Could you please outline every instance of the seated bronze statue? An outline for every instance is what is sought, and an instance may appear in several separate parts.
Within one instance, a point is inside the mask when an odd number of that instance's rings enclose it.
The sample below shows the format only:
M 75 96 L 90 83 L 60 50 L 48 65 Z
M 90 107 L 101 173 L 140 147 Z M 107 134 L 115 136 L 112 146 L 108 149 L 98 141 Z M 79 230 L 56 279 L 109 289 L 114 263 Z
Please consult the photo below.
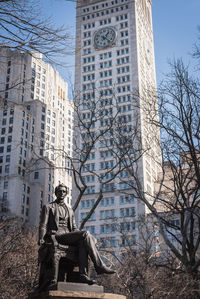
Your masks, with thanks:
M 55 245 L 55 243 L 61 246 L 66 245 L 75 247 L 77 254 L 77 260 L 79 268 L 79 282 L 84 283 L 90 284 L 94 284 L 96 282 L 91 279 L 88 274 L 88 258 L 89 256 L 94 265 L 97 274 L 112 274 L 116 272 L 109 268 L 104 264 L 96 247 L 95 238 L 87 231 L 80 231 L 77 227 L 75 222 L 74 213 L 71 207 L 64 202 L 64 199 L 68 193 L 68 189 L 65 185 L 61 184 L 55 188 L 56 200 L 47 205 L 43 206 L 40 225 L 39 230 L 39 236 L 40 254 L 43 255 L 42 252 L 45 252 L 45 244 L 51 244 Z M 46 258 L 48 258 L 50 254 L 46 253 Z M 58 272 L 58 269 L 54 270 Z M 54 279 L 55 281 L 55 274 Z

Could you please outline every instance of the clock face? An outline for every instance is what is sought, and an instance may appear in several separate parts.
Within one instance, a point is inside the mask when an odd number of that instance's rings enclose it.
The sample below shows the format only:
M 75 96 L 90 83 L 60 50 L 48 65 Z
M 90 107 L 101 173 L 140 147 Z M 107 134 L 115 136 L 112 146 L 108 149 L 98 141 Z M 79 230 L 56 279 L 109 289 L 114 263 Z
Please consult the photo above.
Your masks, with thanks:
M 113 45 L 116 39 L 116 32 L 114 28 L 112 27 L 106 27 L 97 31 L 94 36 L 94 45 L 96 48 L 100 48 L 100 49 L 109 47 L 109 46 Z

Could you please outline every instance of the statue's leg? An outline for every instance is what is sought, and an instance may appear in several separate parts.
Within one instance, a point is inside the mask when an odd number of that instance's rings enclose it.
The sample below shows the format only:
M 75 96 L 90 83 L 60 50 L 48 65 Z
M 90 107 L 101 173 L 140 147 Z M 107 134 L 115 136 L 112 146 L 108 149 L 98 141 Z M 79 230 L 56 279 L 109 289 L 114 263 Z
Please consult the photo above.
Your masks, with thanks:
M 83 240 L 79 242 L 79 270 L 80 274 L 87 275 L 88 275 L 88 253 L 86 249 L 84 244 L 84 240 Z
M 56 238 L 57 242 L 63 245 L 68 245 L 77 246 L 79 250 L 79 254 L 78 258 L 79 262 L 79 270 L 80 274 L 87 275 L 88 275 L 88 253 L 85 247 L 84 242 L 85 237 L 87 233 L 86 231 L 74 231 L 76 232 L 72 232 L 63 234 L 56 235 Z
M 52 268 L 53 272 L 52 279 L 51 283 L 56 283 L 58 278 L 59 265 L 59 261 L 60 259 L 59 255 L 55 252 L 53 260 L 53 270 Z
M 106 267 L 102 260 L 98 251 L 95 244 L 95 240 L 93 236 L 87 231 L 74 231 L 76 232 L 72 232 L 60 235 L 56 235 L 57 242 L 66 245 L 78 245 L 80 250 L 83 250 L 82 247 L 84 248 L 94 264 L 95 269 L 98 274 L 104 273 L 111 274 L 115 273 L 115 271 L 110 269 Z M 85 253 L 83 253 L 83 256 L 85 256 Z M 85 266 L 86 265 L 82 266 L 85 267 Z
M 91 232 L 86 232 L 84 240 L 84 244 L 87 251 L 94 265 L 95 269 L 98 275 L 99 274 L 104 274 L 102 273 L 109 274 L 114 274 L 115 272 L 115 271 L 107 267 L 103 262 L 98 251 L 94 237 L 89 233 Z
M 84 239 L 83 243 L 85 248 L 89 255 L 91 259 L 94 264 L 95 268 L 98 267 L 103 267 L 104 265 L 104 264 L 96 247 L 95 241 L 94 237 L 89 233 L 91 232 L 86 231 L 84 235 Z

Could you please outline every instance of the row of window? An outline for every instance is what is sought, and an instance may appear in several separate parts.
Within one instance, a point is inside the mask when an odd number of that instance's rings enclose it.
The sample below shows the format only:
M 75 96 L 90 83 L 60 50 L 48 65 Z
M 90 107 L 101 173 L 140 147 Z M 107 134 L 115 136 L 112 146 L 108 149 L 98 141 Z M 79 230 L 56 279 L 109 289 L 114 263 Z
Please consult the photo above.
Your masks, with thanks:
M 89 164 L 85 164 L 82 169 L 83 172 L 90 171 L 94 171 L 95 169 L 95 164 L 93 163 Z
M 95 74 L 93 73 L 94 74 L 90 74 L 86 76 L 83 76 L 83 81 L 88 81 L 89 80 L 90 81 L 95 79 Z
M 113 151 L 111 150 L 108 150 L 104 151 L 100 151 L 100 156 L 101 158 L 105 158 L 113 156 Z
M 119 84 L 127 82 L 131 81 L 130 80 L 130 75 L 126 75 L 126 76 L 117 77 L 117 83 Z
M 7 120 L 8 119 L 4 118 L 2 120 L 2 126 L 6 126 L 7 122 Z M 12 117 L 10 117 L 8 121 L 9 124 L 13 124 L 14 118 Z
M 85 191 L 85 194 L 90 194 L 95 193 L 95 186 L 88 186 Z
M 4 144 L 6 140 L 6 138 L 5 137 L 1 137 L 0 140 L 0 144 Z M 12 135 L 11 135 L 7 137 L 7 143 L 11 143 L 12 141 Z
M 113 120 L 112 118 L 110 119 L 108 118 L 100 121 L 100 125 L 101 127 L 111 125 Z
M 95 70 L 95 65 L 91 65 L 87 66 L 84 66 L 83 68 L 83 72 L 95 71 L 93 70 Z
M 130 67 L 128 66 L 123 67 L 117 68 L 117 74 L 125 73 L 130 71 Z
M 131 105 L 125 105 L 123 106 L 119 106 L 118 108 L 118 112 L 123 113 L 128 112 L 126 111 L 131 111 Z
M 88 155 L 87 160 L 87 161 L 90 160 L 94 160 L 95 158 L 95 153 L 92 152 Z M 82 160 L 86 159 L 85 158 L 85 155 L 82 155 L 81 161 Z
M 88 213 L 89 212 L 84 212 L 86 213 L 81 213 L 81 220 L 83 220 L 87 217 Z M 91 221 L 95 220 L 95 213 L 93 213 L 90 218 L 89 220 L 93 220 Z
M 83 91 L 93 89 L 95 89 L 95 83 L 91 82 L 92 83 L 84 84 L 83 85 Z
M 95 60 L 95 56 L 88 56 L 90 57 L 83 58 L 83 64 L 88 63 L 94 62 Z
M 100 64 L 100 69 L 107 68 L 108 67 L 112 67 L 112 60 L 108 60 L 110 61 L 105 61 L 101 63 Z
M 37 69 L 38 72 L 42 72 L 42 74 L 46 74 L 46 69 L 43 68 L 39 65 L 35 65 L 37 64 L 33 62 L 32 66 L 35 71 Z
M 85 47 L 86 46 L 90 46 L 91 44 L 91 40 L 90 39 L 88 40 L 83 41 L 83 46 Z
M 112 70 L 106 70 L 108 71 L 101 72 L 99 73 L 100 77 L 101 78 L 105 77 L 112 76 Z
M 125 83 L 130 81 L 130 75 L 126 75 L 126 76 L 117 77 L 117 83 L 120 84 Z M 105 80 L 101 80 L 99 85 L 101 86 L 99 87 L 104 87 L 112 85 L 112 79 L 109 79 Z M 106 77 L 108 76 L 112 76 L 112 70 L 108 70 L 110 71 L 100 72 L 100 78 Z M 89 74 L 91 75 L 83 76 L 83 81 L 90 81 L 95 79 L 95 74 Z M 95 83 L 90 83 L 86 85 L 83 85 L 83 90 L 90 89 L 95 87 Z
M 110 192 L 115 190 L 115 184 L 113 183 L 108 183 L 104 185 L 103 184 L 102 191 L 103 192 Z
M 109 4 L 107 1 L 106 3 L 102 3 L 101 5 L 92 6 L 91 10 L 95 11 L 96 10 L 101 9 L 99 8 L 104 8 L 109 6 Z M 121 3 L 127 2 L 129 0 L 120 0 L 122 1 L 118 0 L 114 0 L 116 1 L 112 1 L 111 0 L 110 5 L 113 5 L 111 6 Z M 90 7 L 87 7 L 83 9 L 83 12 L 86 13 L 90 11 Z
M 10 171 L 10 165 L 8 164 L 7 163 L 4 167 L 4 173 L 8 175 Z M 3 171 L 3 167 L 1 165 L 0 168 L 0 175 Z
M 112 105 L 112 98 L 108 99 L 107 99 L 100 101 L 100 106 L 103 107 L 107 105 Z
M 81 203 L 81 207 L 82 209 L 86 208 L 90 208 L 94 206 L 95 202 L 95 200 L 93 199 L 91 200 L 82 200 Z
M 104 211 L 100 211 L 100 217 L 101 221 L 103 219 L 115 218 L 115 210 L 106 210 Z
M 135 216 L 135 208 L 133 207 L 131 208 L 121 208 L 120 211 L 120 217 L 124 217 Z
M 100 81 L 100 85 L 99 83 L 100 87 L 106 87 L 112 85 L 112 79 L 110 79 L 106 80 Z
M 106 139 L 108 140 L 104 140 L 100 141 L 100 145 L 99 143 L 100 148 L 106 147 L 113 146 L 114 143 L 113 139 Z
M 14 111 L 15 110 L 11 109 L 9 111 L 6 109 L 4 110 L 3 111 L 3 116 L 7 116 L 8 115 L 8 111 L 10 115 L 14 115 Z
M 115 224 L 104 224 L 106 225 L 101 225 L 100 228 L 100 233 L 102 234 L 107 233 L 105 234 L 110 233 L 114 233 L 116 231 L 116 227 Z
M 110 161 L 108 161 L 100 162 L 100 167 L 101 171 L 103 169 L 107 169 L 115 167 L 114 166 L 114 161 L 112 160 Z
M 117 50 L 116 54 L 117 52 L 117 56 L 124 55 L 129 53 L 129 48 L 123 48 L 125 49 Z
M 86 38 L 91 37 L 91 31 L 88 31 L 83 33 L 83 38 Z
M 129 93 L 128 95 L 124 95 L 117 98 L 118 103 L 129 102 L 131 101 L 131 97 Z
M 117 240 L 115 238 L 111 238 L 107 239 L 101 238 L 100 242 L 101 240 L 101 247 L 104 248 L 109 247 L 113 247 L 117 246 Z
M 105 198 L 101 199 L 100 205 L 103 206 L 111 206 L 115 204 L 115 198 L 113 197 L 109 197 L 111 198 Z
M 94 22 L 92 23 L 85 24 L 83 28 L 84 28 L 84 30 L 90 29 L 95 27 L 95 23 Z
M 109 15 L 109 14 L 121 11 L 128 9 L 129 7 L 128 5 L 124 5 L 122 6 L 113 8 L 101 11 L 101 12 L 92 13 L 91 15 L 88 14 L 87 16 L 83 16 L 82 19 L 83 21 L 96 18 L 97 17 L 103 16 L 105 15 Z
M 101 20 L 99 21 L 99 25 L 101 26 L 104 25 L 112 23 L 111 22 L 111 18 L 106 18 L 108 19 Z
M 30 198 L 28 196 L 26 197 L 27 196 L 23 193 L 21 196 L 21 202 L 24 206 L 25 202 L 28 206 L 29 204 Z
M 8 145 L 6 148 L 6 152 L 11 152 L 11 145 Z M 4 146 L 0 146 L 0 153 L 4 153 Z

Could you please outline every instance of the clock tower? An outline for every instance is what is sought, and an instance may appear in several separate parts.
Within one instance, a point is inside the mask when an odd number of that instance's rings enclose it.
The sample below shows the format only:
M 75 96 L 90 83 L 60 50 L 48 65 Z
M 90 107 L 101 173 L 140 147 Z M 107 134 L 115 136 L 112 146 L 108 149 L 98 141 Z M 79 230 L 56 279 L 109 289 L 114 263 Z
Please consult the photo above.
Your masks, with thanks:
M 147 90 L 156 90 L 156 83 L 154 53 L 151 8 L 151 0 L 110 0 L 106 1 L 96 0 L 81 0 L 77 2 L 76 27 L 76 55 L 75 78 L 75 93 L 82 101 L 81 111 L 86 119 L 90 117 L 91 107 L 87 103 L 92 99 L 99 102 L 103 108 L 109 107 L 107 115 L 103 113 L 95 125 L 94 132 L 100 132 L 102 128 L 108 125 L 107 118 L 108 114 L 113 116 L 117 108 L 118 119 L 121 123 L 119 130 L 125 135 L 134 130 L 136 121 L 135 114 L 139 115 L 138 132 L 141 148 L 147 146 L 147 140 L 151 135 L 153 130 L 146 125 L 146 117 L 141 99 L 147 94 Z M 88 222 L 85 228 L 91 231 L 102 243 L 107 248 L 118 248 L 122 245 L 127 245 L 121 234 L 126 235 L 133 245 L 137 243 L 139 237 L 137 221 L 140 214 L 144 215 L 147 211 L 143 203 L 130 192 L 130 186 L 126 182 L 130 181 L 129 174 L 124 171 L 120 175 L 123 179 L 123 183 L 116 179 L 103 190 L 103 199 Z M 94 171 L 100 178 L 107 168 L 112 168 L 115 162 L 112 153 L 112 133 L 108 131 L 109 141 L 95 145 L 89 160 L 84 175 L 84 179 L 87 183 L 89 191 L 84 194 L 79 210 L 79 223 L 85 217 L 98 196 L 100 185 L 97 176 L 93 176 Z M 160 152 L 159 143 L 152 139 L 151 150 L 146 150 L 139 162 L 139 176 L 143 191 L 148 192 L 150 201 L 154 193 L 154 181 L 156 180 L 159 167 L 155 160 L 160 160 Z M 139 101 L 137 108 L 133 103 L 133 96 L 137 91 Z M 154 96 L 154 108 L 157 107 L 157 103 Z M 159 140 L 159 132 L 156 132 L 156 139 Z M 147 104 L 151 104 L 150 98 Z M 84 134 L 84 129 L 80 134 Z

